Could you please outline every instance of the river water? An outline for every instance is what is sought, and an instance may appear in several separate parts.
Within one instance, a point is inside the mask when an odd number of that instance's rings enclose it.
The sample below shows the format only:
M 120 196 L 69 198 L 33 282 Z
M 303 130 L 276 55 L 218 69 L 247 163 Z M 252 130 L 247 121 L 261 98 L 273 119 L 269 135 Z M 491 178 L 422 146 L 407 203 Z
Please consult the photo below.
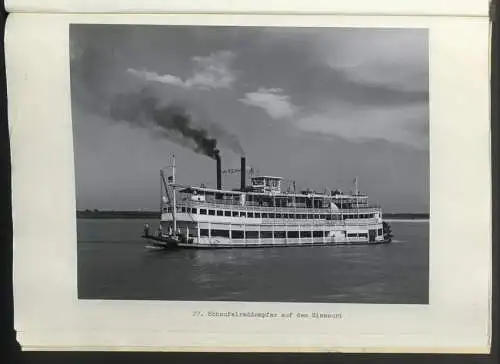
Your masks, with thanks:
M 394 242 L 386 245 L 233 249 L 161 251 L 146 249 L 145 243 L 140 237 L 144 224 L 157 225 L 156 221 L 137 219 L 78 219 L 78 286 L 79 298 L 88 299 L 181 300 L 296 302 L 428 304 L 429 256 L 429 221 L 394 221 L 390 223 L 395 235 Z

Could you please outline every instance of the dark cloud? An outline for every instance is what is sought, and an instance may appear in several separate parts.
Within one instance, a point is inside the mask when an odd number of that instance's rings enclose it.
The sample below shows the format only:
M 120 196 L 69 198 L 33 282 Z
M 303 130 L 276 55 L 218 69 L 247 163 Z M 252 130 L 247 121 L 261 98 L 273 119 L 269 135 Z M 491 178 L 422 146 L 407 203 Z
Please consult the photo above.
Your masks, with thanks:
M 78 205 L 82 207 L 136 208 L 156 206 L 155 171 L 162 166 L 170 153 L 175 152 L 183 168 L 185 183 L 213 182 L 214 170 L 211 161 L 192 153 L 200 148 L 194 138 L 183 139 L 183 132 L 174 121 L 180 115 L 189 120 L 187 132 L 203 130 L 200 135 L 208 140 L 216 138 L 221 149 L 225 168 L 238 167 L 238 156 L 232 152 L 244 147 L 249 163 L 264 173 L 282 174 L 286 178 L 301 179 L 301 183 L 314 185 L 349 184 L 353 175 L 360 175 L 369 193 L 391 210 L 422 211 L 428 209 L 428 33 L 421 29 L 271 28 L 110 25 L 71 25 L 70 35 L 72 100 L 75 131 L 75 159 L 77 174 Z M 167 125 L 165 141 L 140 124 L 146 120 L 162 120 L 159 127 Z M 119 95 L 129 95 L 119 110 L 128 112 L 119 118 L 108 113 Z M 138 96 L 145 87 L 155 98 L 152 104 Z M 143 200 L 131 196 L 138 190 L 142 191 Z M 135 107 L 141 110 L 141 115 L 130 111 Z M 119 184 L 119 192 L 109 192 Z M 123 124 L 112 119 L 126 119 Z M 96 177 L 102 171 L 106 177 Z

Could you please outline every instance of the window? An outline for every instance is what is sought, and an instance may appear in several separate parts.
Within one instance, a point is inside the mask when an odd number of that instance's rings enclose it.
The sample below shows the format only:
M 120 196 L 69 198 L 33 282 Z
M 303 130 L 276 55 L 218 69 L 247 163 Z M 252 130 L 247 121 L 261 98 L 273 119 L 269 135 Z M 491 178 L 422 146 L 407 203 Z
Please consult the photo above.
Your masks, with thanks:
M 380 237 L 383 233 L 383 229 L 378 229 L 378 234 Z
M 269 218 L 273 219 L 274 217 L 275 219 L 275 214 L 273 213 L 269 213 Z
M 208 214 L 214 216 L 215 214 L 215 210 L 210 210 L 209 209 Z
M 231 234 L 232 239 L 243 239 L 244 237 L 244 231 L 240 230 L 233 230 L 232 229 Z
M 320 214 L 319 216 L 319 214 L 315 214 L 314 217 L 314 219 L 319 219 Z
M 254 214 L 252 212 L 248 212 L 247 217 L 252 218 L 254 217 Z
M 229 230 L 224 230 L 212 229 L 211 232 L 211 236 L 214 237 L 225 237 L 229 238 Z
M 286 235 L 285 231 L 274 231 L 274 238 L 284 239 Z
M 310 238 L 311 236 L 311 232 L 309 231 L 301 231 L 300 233 L 300 237 L 303 238 Z
M 332 221 L 332 215 L 326 215 L 326 220 L 330 221 L 331 219 Z
M 185 213 L 186 211 L 186 207 L 181 207 L 181 212 Z
M 276 216 L 276 218 L 282 218 L 282 214 L 281 213 L 277 213 Z
M 246 215 L 246 212 L 240 212 L 240 216 L 243 217 L 247 216 Z
M 206 215 L 207 214 L 207 210 L 205 209 L 200 209 L 200 214 L 202 215 Z
M 305 214 L 301 214 L 301 219 L 305 220 L 306 218 L 307 220 L 307 215 Z
M 307 219 L 313 219 L 314 215 L 312 214 L 308 214 L 307 217 Z
M 268 214 L 266 213 L 262 213 L 262 218 L 268 218 Z
M 228 210 L 224 211 L 224 216 L 226 216 L 230 217 L 231 215 L 231 211 L 226 211 Z
M 367 238 L 368 236 L 368 234 L 366 233 L 359 233 L 359 235 L 358 233 L 359 237 Z
M 323 220 L 327 218 L 327 215 L 323 214 L 321 214 L 320 217 L 320 219 L 324 219 Z M 328 217 L 330 217 L 329 214 Z
M 357 237 L 357 234 L 353 233 L 348 233 L 347 236 L 350 237 Z
M 223 216 L 223 212 L 225 211 L 221 210 L 217 210 L 217 216 Z
M 259 213 L 255 213 L 255 218 L 260 218 L 261 216 L 261 214 Z
M 237 217 L 239 215 L 238 212 L 239 211 L 233 211 L 232 214 L 233 217 Z
M 245 234 L 246 239 L 258 239 L 259 236 L 258 231 L 246 231 Z
M 196 208 L 192 208 L 191 211 L 192 214 L 197 214 L 197 209 Z
M 317 238 L 321 237 L 322 238 L 324 236 L 323 231 L 313 231 L 313 237 Z
M 200 236 L 209 236 L 209 230 L 207 229 L 200 229 Z
M 289 231 L 287 232 L 288 238 L 298 238 L 298 234 L 299 235 L 297 231 Z
M 271 239 L 273 235 L 272 236 L 272 231 L 261 231 L 261 238 L 264 239 Z

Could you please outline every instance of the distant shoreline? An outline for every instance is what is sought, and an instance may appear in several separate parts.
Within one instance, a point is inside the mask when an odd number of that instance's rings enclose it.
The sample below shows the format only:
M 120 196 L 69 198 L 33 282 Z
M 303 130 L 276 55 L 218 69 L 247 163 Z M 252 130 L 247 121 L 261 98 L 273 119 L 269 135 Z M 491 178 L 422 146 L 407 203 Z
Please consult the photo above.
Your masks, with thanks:
M 159 219 L 160 217 L 160 213 L 156 211 L 131 211 L 89 210 L 80 210 L 76 212 L 77 218 L 86 219 Z M 383 213 L 384 219 L 391 220 L 425 220 L 429 219 L 429 213 Z

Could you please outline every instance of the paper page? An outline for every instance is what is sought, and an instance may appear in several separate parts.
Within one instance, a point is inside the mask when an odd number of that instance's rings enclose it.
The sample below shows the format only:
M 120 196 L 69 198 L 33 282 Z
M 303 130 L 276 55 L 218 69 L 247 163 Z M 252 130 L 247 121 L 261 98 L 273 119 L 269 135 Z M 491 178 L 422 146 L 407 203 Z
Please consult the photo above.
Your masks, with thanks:
M 489 25 L 487 17 L 170 15 L 15 14 L 9 18 L 6 33 L 6 58 L 13 173 L 15 327 L 24 350 L 259 351 L 488 353 L 490 344 L 491 230 L 489 84 Z M 173 243 L 180 249 L 147 249 Z M 380 220 L 379 212 L 392 229 L 392 237 Z M 213 153 L 219 147 L 222 167 Z M 168 190 L 177 188 L 175 203 Z
M 271 14 L 275 13 L 294 14 L 327 14 L 350 15 L 408 15 L 413 16 L 424 15 L 469 16 L 487 16 L 489 0 L 380 0 L 375 2 L 370 0 L 353 0 L 349 1 L 335 0 L 314 0 L 310 1 L 292 0 L 267 1 L 245 0 L 236 1 L 222 0 L 196 0 L 190 1 L 174 0 L 166 2 L 161 0 L 124 0 L 120 1 L 88 0 L 46 0 L 42 2 L 35 0 L 5 0 L 6 9 L 10 12 L 65 12 L 78 13 L 83 12 L 96 13 L 235 13 Z

